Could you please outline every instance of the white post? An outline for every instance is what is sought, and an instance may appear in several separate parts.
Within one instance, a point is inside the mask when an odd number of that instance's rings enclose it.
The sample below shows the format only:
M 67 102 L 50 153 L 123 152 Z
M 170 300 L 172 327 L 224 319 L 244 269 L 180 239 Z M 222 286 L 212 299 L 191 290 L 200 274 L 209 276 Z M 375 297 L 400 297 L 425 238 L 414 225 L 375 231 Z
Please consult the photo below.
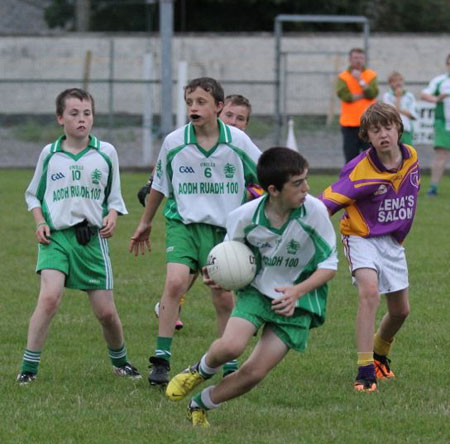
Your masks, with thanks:
M 153 101 L 154 97 L 153 92 L 153 87 L 151 83 L 144 84 L 143 105 L 142 137 L 143 142 L 142 157 L 142 162 L 143 166 L 150 166 L 153 159 L 153 137 L 152 132 L 153 110 Z M 147 81 L 152 81 L 153 63 L 153 57 L 152 53 L 148 52 L 144 54 L 143 65 L 143 79 Z
M 297 144 L 295 137 L 294 126 L 294 122 L 292 117 L 290 117 L 288 123 L 288 133 L 287 137 L 286 146 L 287 147 L 295 151 L 299 152 Z
M 178 64 L 178 69 L 177 92 L 177 102 L 176 125 L 176 129 L 186 124 L 186 109 L 184 97 L 184 87 L 187 83 L 187 61 L 180 61 Z

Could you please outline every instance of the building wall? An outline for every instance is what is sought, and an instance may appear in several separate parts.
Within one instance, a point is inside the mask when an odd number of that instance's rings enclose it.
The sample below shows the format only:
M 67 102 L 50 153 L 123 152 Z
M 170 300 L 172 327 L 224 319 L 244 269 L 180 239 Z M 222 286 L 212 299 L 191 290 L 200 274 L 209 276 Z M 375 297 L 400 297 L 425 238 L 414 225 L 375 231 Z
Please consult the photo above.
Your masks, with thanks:
M 89 88 L 96 98 L 98 112 L 107 112 L 111 102 L 115 112 L 141 114 L 143 107 L 143 72 L 143 57 L 148 50 L 154 54 L 154 80 L 158 82 L 161 69 L 160 41 L 156 35 L 112 35 L 91 33 L 83 35 L 70 34 L 46 36 L 0 36 L 0 113 L 54 113 L 54 97 L 61 90 L 70 86 L 81 86 L 88 52 L 92 55 L 89 73 Z M 248 96 L 254 106 L 255 114 L 272 115 L 274 110 L 274 39 L 272 34 L 245 35 L 204 34 L 200 35 L 176 35 L 173 40 L 173 79 L 177 78 L 177 61 L 188 60 L 188 77 L 211 76 L 223 82 L 226 94 L 238 92 Z M 287 56 L 286 112 L 290 114 L 336 114 L 339 110 L 339 103 L 333 93 L 335 74 L 346 67 L 348 49 L 364 45 L 360 34 L 294 34 L 283 38 L 282 51 L 291 53 Z M 393 69 L 403 72 L 410 91 L 417 94 L 432 77 L 444 71 L 445 58 L 449 51 L 449 35 L 375 34 L 370 37 L 370 66 L 378 72 L 382 91 L 386 90 L 386 78 Z M 159 88 L 155 83 L 153 106 L 156 113 L 159 109 Z M 113 71 L 114 93 L 111 99 L 109 80 Z M 174 110 L 176 94 L 174 87 Z

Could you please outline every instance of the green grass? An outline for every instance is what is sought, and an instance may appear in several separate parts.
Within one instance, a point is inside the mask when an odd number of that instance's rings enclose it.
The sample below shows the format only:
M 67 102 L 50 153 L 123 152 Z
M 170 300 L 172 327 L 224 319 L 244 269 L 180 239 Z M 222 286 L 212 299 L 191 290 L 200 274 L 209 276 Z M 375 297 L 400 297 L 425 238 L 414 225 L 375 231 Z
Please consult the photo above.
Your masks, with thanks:
M 355 370 L 354 320 L 357 302 L 356 291 L 351 285 L 345 260 L 339 246 L 340 270 L 331 283 L 327 323 L 312 333 L 306 354 L 291 353 L 259 386 L 245 396 L 229 402 L 210 415 L 210 430 L 194 430 L 185 419 L 186 402 L 170 403 L 158 389 L 150 388 L 146 380 L 148 356 L 153 352 L 157 327 L 152 308 L 162 292 L 164 281 L 164 223 L 159 215 L 154 225 L 152 254 L 134 259 L 127 251 L 128 241 L 143 210 L 135 197 L 136 190 L 146 181 L 147 174 L 122 174 L 123 193 L 131 215 L 120 218 L 117 233 L 110 243 L 115 274 L 115 298 L 123 324 L 130 358 L 145 376 L 138 383 L 117 378 L 112 374 L 100 328 L 90 310 L 86 296 L 82 292 L 67 291 L 53 324 L 43 353 L 40 373 L 37 382 L 24 388 L 14 383 L 25 345 L 29 318 L 34 308 L 39 287 L 39 279 L 34 273 L 36 245 L 32 218 L 25 209 L 23 194 L 33 172 L 1 170 L 0 189 L 3 206 L 0 233 L 2 239 L 0 276 L 4 290 L 0 299 L 1 323 L 0 395 L 3 414 L 0 423 L 0 443 L 199 443 L 275 443 L 448 443 L 450 434 L 449 362 L 449 250 L 448 222 L 450 211 L 450 185 L 448 179 L 444 180 L 440 196 L 434 199 L 421 198 L 415 224 L 406 242 L 411 284 L 411 313 L 395 344 L 392 357 L 397 380 L 381 383 L 378 393 L 353 393 L 352 386 Z M 214 314 L 207 289 L 197 281 L 182 310 L 185 329 L 176 334 L 173 347 L 173 372 L 177 372 L 200 357 L 215 336 Z M 320 192 L 335 177 L 311 175 L 312 194 Z M 422 197 L 429 181 L 425 177 Z

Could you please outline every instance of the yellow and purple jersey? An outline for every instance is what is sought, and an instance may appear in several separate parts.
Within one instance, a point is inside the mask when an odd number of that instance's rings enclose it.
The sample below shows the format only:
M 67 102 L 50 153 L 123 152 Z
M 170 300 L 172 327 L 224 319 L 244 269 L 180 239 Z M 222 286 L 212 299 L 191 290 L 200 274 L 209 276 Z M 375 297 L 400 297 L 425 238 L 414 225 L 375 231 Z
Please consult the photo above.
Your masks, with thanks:
M 327 207 L 331 215 L 345 207 L 345 212 L 340 223 L 341 234 L 361 236 L 366 238 L 387 235 L 393 236 L 400 244 L 410 231 L 416 210 L 418 193 L 420 186 L 420 177 L 417 153 L 413 147 L 405 144 L 399 144 L 403 159 L 401 167 L 397 170 L 387 170 L 380 161 L 373 146 L 365 151 L 344 166 L 337 182 L 326 188 L 319 197 Z

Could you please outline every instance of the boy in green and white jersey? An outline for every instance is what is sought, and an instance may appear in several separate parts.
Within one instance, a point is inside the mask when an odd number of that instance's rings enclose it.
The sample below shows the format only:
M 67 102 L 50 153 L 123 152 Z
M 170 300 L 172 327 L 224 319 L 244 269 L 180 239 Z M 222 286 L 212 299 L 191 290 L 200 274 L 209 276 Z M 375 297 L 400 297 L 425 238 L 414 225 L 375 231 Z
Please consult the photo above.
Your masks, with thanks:
M 236 94 L 225 96 L 224 105 L 220 113 L 220 118 L 222 122 L 230 126 L 233 126 L 243 131 L 246 131 L 250 119 L 252 108 L 248 99 L 242 95 Z M 138 199 L 145 208 L 146 197 L 150 191 L 154 172 L 153 170 L 147 184 L 138 191 Z M 248 185 L 248 197 L 250 198 L 261 195 L 261 190 L 256 184 Z M 180 330 L 184 325 L 180 318 L 181 308 L 184 303 L 186 294 L 185 296 L 184 294 L 180 301 L 179 315 L 175 324 L 175 329 Z M 155 312 L 158 318 L 159 314 L 159 309 L 160 301 L 155 306 Z M 197 274 L 192 275 L 192 281 L 189 288 L 193 285 Z
M 434 119 L 434 155 L 432 163 L 431 180 L 430 187 L 426 196 L 433 197 L 437 195 L 439 183 L 444 173 L 450 151 L 450 53 L 446 58 L 446 66 L 447 72 L 432 79 L 427 87 L 421 92 L 421 99 L 436 104 Z
M 166 394 L 173 402 L 182 399 L 201 382 L 212 377 L 227 360 L 241 356 L 256 330 L 263 327 L 261 337 L 247 361 L 235 372 L 223 379 L 215 386 L 210 386 L 192 398 L 189 407 L 189 416 L 194 426 L 208 426 L 206 411 L 216 408 L 222 403 L 247 392 L 255 386 L 283 359 L 291 348 L 302 353 L 306 348 L 310 329 L 322 325 L 326 316 L 327 283 L 335 274 L 337 267 L 336 242 L 335 234 L 326 209 L 322 202 L 308 194 L 309 187 L 307 181 L 308 166 L 306 160 L 298 153 L 287 148 L 276 147 L 263 152 L 258 163 L 258 181 L 267 194 L 240 207 L 230 213 L 227 219 L 227 238 L 246 243 L 254 252 L 259 268 L 255 278 L 249 286 L 237 292 L 237 303 L 221 338 L 215 341 L 200 361 L 173 378 L 167 386 Z M 216 284 L 206 276 L 204 281 L 216 289 Z
M 166 385 L 169 379 L 171 347 L 180 299 L 188 289 L 193 275 L 206 264 L 208 254 L 212 247 L 222 241 L 225 233 L 225 225 L 227 214 L 247 200 L 246 185 L 256 183 L 256 162 L 261 152 L 244 132 L 226 125 L 217 117 L 223 107 L 224 95 L 222 87 L 213 79 L 205 77 L 192 80 L 185 88 L 185 98 L 190 123 L 174 131 L 165 138 L 158 158 L 151 191 L 147 199 L 144 213 L 136 230 L 131 239 L 129 250 L 135 254 L 142 253 L 150 246 L 149 241 L 152 220 L 163 199 L 167 198 L 164 213 L 166 220 L 166 251 L 167 273 L 165 287 L 160 305 L 159 318 L 159 328 L 155 355 L 149 358 L 153 368 L 148 378 L 151 385 Z M 216 310 L 218 331 L 221 336 L 234 304 L 232 293 L 221 289 L 212 289 L 212 300 Z M 230 362 L 229 371 L 235 370 L 237 364 Z
M 32 212 L 36 223 L 36 236 L 39 243 L 39 252 L 36 270 L 41 276 L 41 286 L 37 305 L 30 321 L 27 348 L 24 354 L 22 367 L 17 379 L 20 384 L 27 384 L 36 378 L 40 361 L 41 352 L 48 334 L 51 321 L 62 299 L 64 287 L 83 290 L 87 292 L 94 313 L 101 324 L 115 374 L 140 379 L 138 371 L 128 362 L 121 324 L 113 299 L 113 279 L 107 239 L 114 234 L 118 214 L 128 214 L 121 195 L 118 159 L 115 148 L 110 144 L 100 141 L 90 134 L 93 125 L 94 99 L 89 93 L 76 87 L 61 92 L 56 99 L 57 122 L 64 128 L 64 135 L 55 142 L 44 147 L 39 158 L 33 178 L 25 194 L 28 209 Z

